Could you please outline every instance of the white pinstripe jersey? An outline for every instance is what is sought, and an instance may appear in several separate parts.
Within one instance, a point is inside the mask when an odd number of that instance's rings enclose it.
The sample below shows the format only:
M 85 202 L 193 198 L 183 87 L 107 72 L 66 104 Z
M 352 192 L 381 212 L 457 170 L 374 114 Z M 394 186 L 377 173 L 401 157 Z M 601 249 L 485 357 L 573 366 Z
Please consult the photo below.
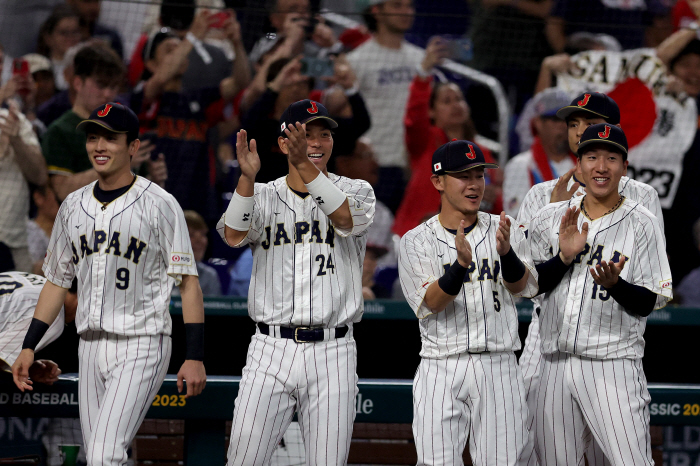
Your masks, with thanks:
M 139 176 L 130 190 L 102 209 L 102 204 L 93 196 L 94 182 L 70 194 L 62 204 L 55 221 L 43 269 L 48 281 L 68 289 L 74 276 L 78 277 L 79 287 L 76 325 L 78 334 L 89 330 L 99 330 L 127 336 L 164 334 L 170 336 L 172 324 L 169 312 L 170 293 L 174 284 L 180 285 L 182 275 L 198 275 L 183 212 L 174 197 L 155 184 Z
M 659 221 L 662 232 L 664 232 L 664 225 L 660 202 L 657 191 L 651 186 L 625 176 L 622 176 L 619 185 L 619 193 L 629 199 L 637 202 L 645 207 L 656 216 Z M 518 225 L 526 231 L 526 237 L 530 221 L 542 207 L 550 203 L 551 195 L 558 179 L 555 179 L 534 185 L 528 192 L 520 206 L 517 219 Z M 536 306 L 541 306 L 541 295 L 532 299 Z M 580 187 L 574 195 L 575 198 L 581 194 L 585 194 L 585 188 Z M 566 187 L 570 189 L 574 182 L 573 176 Z M 533 319 L 537 319 L 537 315 L 533 313 Z
M 21 272 L 6 272 L 0 274 L 0 369 L 4 365 L 3 360 L 9 367 L 15 361 L 21 351 L 23 340 L 33 316 L 38 299 L 46 279 L 37 275 Z M 62 309 L 58 316 L 36 349 L 38 351 L 42 348 L 58 338 L 61 334 L 64 326 L 64 313 Z
M 329 173 L 329 179 L 347 196 L 354 223 L 352 230 L 343 231 L 335 228 L 310 195 L 303 198 L 290 189 L 284 176 L 267 184 L 256 183 L 254 189 L 254 204 L 250 228 L 244 240 L 234 247 L 250 246 L 253 252 L 253 266 L 248 299 L 249 316 L 255 321 L 270 325 L 332 328 L 359 321 L 364 309 L 361 280 L 366 241 L 366 233 L 373 220 L 375 208 L 374 190 L 366 181 L 349 179 Z M 225 242 L 224 215 L 216 227 Z
M 468 268 L 463 287 L 453 302 L 448 305 L 444 311 L 434 314 L 424 303 L 425 293 L 430 285 L 444 275 L 446 270 L 457 258 L 454 235 L 443 227 L 437 215 L 409 231 L 402 237 L 399 250 L 399 275 L 404 295 L 419 319 L 422 344 L 420 356 L 426 358 L 441 358 L 464 352 L 511 351 L 520 349 L 521 345 L 518 333 L 518 317 L 513 297 L 503 283 L 499 256 L 496 249 L 496 234 L 499 223 L 499 216 L 479 212 L 476 226 L 465 236 L 472 247 L 472 263 Z M 534 274 L 527 252 L 527 243 L 523 233 L 511 218 L 511 243 L 515 252 Z M 530 296 L 536 292 L 536 275 L 531 275 L 530 284 L 522 294 Z
M 543 353 L 549 354 L 559 351 L 597 359 L 622 358 L 642 358 L 644 349 L 643 335 L 646 324 L 646 318 L 628 312 L 610 296 L 607 290 L 595 284 L 588 269 L 603 260 L 618 262 L 621 254 L 628 258 L 619 277 L 632 284 L 644 287 L 657 294 L 655 309 L 663 307 L 672 297 L 672 285 L 671 274 L 665 250 L 665 239 L 658 220 L 650 211 L 635 201 L 626 198 L 614 212 L 592 221 L 579 214 L 578 229 L 587 220 L 589 227 L 587 243 L 584 249 L 576 258 L 573 265 L 555 289 L 543 295 L 540 319 L 540 331 Z M 559 251 L 558 236 L 561 218 L 570 206 L 580 207 L 583 196 L 571 200 L 547 205 L 532 219 L 529 240 L 533 263 L 544 263 Z

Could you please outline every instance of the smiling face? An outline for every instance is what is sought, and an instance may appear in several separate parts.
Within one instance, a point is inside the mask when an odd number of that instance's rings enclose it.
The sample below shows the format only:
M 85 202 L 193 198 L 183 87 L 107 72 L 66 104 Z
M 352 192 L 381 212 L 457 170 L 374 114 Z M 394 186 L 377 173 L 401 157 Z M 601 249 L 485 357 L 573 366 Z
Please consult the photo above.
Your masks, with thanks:
M 131 157 L 135 155 L 139 145 L 138 139 L 127 144 L 127 135 L 123 133 L 115 133 L 104 128 L 96 124 L 90 124 L 87 129 L 87 138 L 86 147 L 90 161 L 101 179 L 115 178 L 130 173 L 130 163 Z
M 575 154 L 578 152 L 578 144 L 584 131 L 591 125 L 607 122 L 602 118 L 586 112 L 575 112 L 569 116 L 566 120 L 568 135 L 568 141 L 570 150 Z
M 430 112 L 431 117 L 434 121 L 436 126 L 440 128 L 449 128 L 465 124 L 470 114 L 468 105 L 459 86 L 453 83 L 449 83 L 440 86 L 436 93 L 432 108 Z
M 473 215 L 478 212 L 485 188 L 484 168 L 478 167 L 461 172 L 445 175 L 432 175 L 431 180 L 436 189 L 440 192 L 442 205 L 441 208 L 441 213 L 448 214 L 459 212 L 462 216 Z
M 582 179 L 586 186 L 586 194 L 594 197 L 602 203 L 605 203 L 613 199 L 617 200 L 619 183 L 622 176 L 626 175 L 628 162 L 624 160 L 622 154 L 611 149 L 609 145 L 605 144 L 592 144 L 586 148 L 584 153 L 579 157 L 578 164 L 578 168 L 581 173 Z
M 692 97 L 697 98 L 700 94 L 700 55 L 694 53 L 690 53 L 678 59 L 673 66 L 672 73 L 682 81 L 686 93 Z
M 307 155 L 310 161 L 323 173 L 327 173 L 326 167 L 331 155 L 333 147 L 333 139 L 331 130 L 323 121 L 315 120 L 306 124 Z M 278 142 L 284 153 L 287 153 L 283 137 L 279 137 Z

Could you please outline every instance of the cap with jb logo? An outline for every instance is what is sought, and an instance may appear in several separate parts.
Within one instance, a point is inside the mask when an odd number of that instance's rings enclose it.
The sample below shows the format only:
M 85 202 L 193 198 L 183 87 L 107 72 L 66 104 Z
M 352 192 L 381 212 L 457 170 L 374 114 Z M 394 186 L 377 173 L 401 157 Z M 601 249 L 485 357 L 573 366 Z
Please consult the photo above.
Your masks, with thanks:
M 462 172 L 470 169 L 479 167 L 486 168 L 498 168 L 498 164 L 486 162 L 484 155 L 480 148 L 473 142 L 465 140 L 454 140 L 439 147 L 434 153 L 432 159 L 432 173 L 438 175 Z
M 602 118 L 607 122 L 616 125 L 620 123 L 620 112 L 619 107 L 615 101 L 605 94 L 597 92 L 586 92 L 573 99 L 570 104 L 559 109 L 555 115 L 564 120 L 574 113 L 581 112 L 588 114 L 589 117 L 595 117 Z
M 87 129 L 90 124 L 96 124 L 112 132 L 119 133 L 126 133 L 129 140 L 133 140 L 138 138 L 139 130 L 139 120 L 135 113 L 129 108 L 119 103 L 113 102 L 109 102 L 93 110 L 88 119 L 82 121 L 77 125 L 76 129 L 81 128 Z
M 292 104 L 285 110 L 280 119 L 280 136 L 285 138 L 286 134 L 284 131 L 289 125 L 294 125 L 298 122 L 302 124 L 308 123 L 315 120 L 320 120 L 326 123 L 330 129 L 338 128 L 337 122 L 331 118 L 327 109 L 320 103 L 309 99 L 305 99 Z
M 593 144 L 603 144 L 611 146 L 615 150 L 622 153 L 626 159 L 628 151 L 628 143 L 625 134 L 621 128 L 605 123 L 603 123 L 589 126 L 584 132 L 580 140 L 577 152 L 579 156 L 583 155 L 585 148 Z

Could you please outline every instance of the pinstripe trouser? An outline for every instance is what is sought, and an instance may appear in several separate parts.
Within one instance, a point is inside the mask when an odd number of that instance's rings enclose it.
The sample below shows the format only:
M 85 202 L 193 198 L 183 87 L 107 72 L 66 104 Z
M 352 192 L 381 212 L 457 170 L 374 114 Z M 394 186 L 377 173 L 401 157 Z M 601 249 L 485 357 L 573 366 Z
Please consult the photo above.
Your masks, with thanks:
M 228 456 L 228 465 L 265 465 L 269 463 L 276 446 L 280 441 L 297 409 L 305 448 L 307 466 L 345 465 L 347 461 L 355 413 L 354 401 L 358 391 L 357 387 L 356 362 L 357 358 L 356 345 L 351 332 L 343 338 L 321 342 L 296 344 L 293 340 L 263 335 L 258 331 L 252 338 L 235 405 Z
M 418 465 L 463 465 L 462 454 L 469 437 L 469 448 L 473 464 L 477 466 L 508 465 L 524 465 L 532 458 L 533 447 L 530 435 L 525 425 L 527 410 L 521 372 L 513 352 L 496 352 L 475 354 L 462 353 L 439 359 L 422 359 L 415 377 L 413 387 L 413 400 L 414 410 L 413 431 L 418 457 Z
M 535 416 L 536 450 L 540 465 L 584 465 L 583 455 L 592 436 L 613 466 L 653 465 L 651 450 L 649 427 L 650 416 L 648 406 L 650 400 L 641 359 L 613 359 L 603 360 L 587 358 L 565 353 L 542 354 L 542 364 Z
M 161 386 L 166 374 L 171 354 L 171 337 L 163 335 L 126 336 L 97 331 L 87 331 L 80 335 L 79 352 L 79 410 L 88 466 L 121 466 L 127 462 L 127 449 L 137 432 L 155 395 Z
M 519 363 L 523 373 L 528 409 L 528 416 L 527 427 L 534 434 L 535 428 L 534 424 L 537 407 L 537 392 L 540 381 L 540 372 L 542 364 L 541 341 L 539 330 L 539 320 L 533 310 L 533 318 L 529 326 Z M 586 449 L 585 454 L 587 460 L 588 466 L 610 466 L 610 463 L 596 442 L 594 442 L 589 434 L 584 440 L 589 445 Z

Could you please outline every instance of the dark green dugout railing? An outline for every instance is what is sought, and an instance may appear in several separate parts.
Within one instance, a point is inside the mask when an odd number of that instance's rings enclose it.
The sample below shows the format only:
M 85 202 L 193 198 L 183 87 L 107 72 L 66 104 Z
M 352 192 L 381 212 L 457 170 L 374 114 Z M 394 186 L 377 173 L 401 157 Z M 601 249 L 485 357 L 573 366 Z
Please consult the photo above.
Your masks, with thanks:
M 208 464 L 207 459 L 225 457 L 225 422 L 232 418 L 240 377 L 209 376 L 204 392 L 199 396 L 187 399 L 177 392 L 175 375 L 167 377 L 147 414 L 148 419 L 185 419 L 185 464 Z M 78 417 L 78 387 L 77 376 L 68 374 L 51 387 L 36 385 L 36 391 L 21 393 L 11 383 L 0 387 L 0 417 Z M 412 419 L 412 382 L 408 380 L 381 380 L 369 379 L 359 381 L 359 391 L 355 402 L 356 422 L 383 423 L 410 423 Z M 655 425 L 689 425 L 700 426 L 700 385 L 648 384 L 652 400 L 650 405 L 651 423 Z
M 363 320 L 381 319 L 390 320 L 416 320 L 415 315 L 406 302 L 393 300 L 373 300 L 365 302 Z M 682 307 L 672 305 L 653 312 L 647 319 L 647 325 L 659 325 L 700 326 L 700 308 Z M 231 316 L 247 316 L 247 298 L 222 297 L 205 297 L 204 302 L 206 315 Z M 531 319 L 532 305 L 529 300 L 524 300 L 518 306 L 519 321 L 528 323 Z M 179 297 L 173 297 L 171 303 L 171 314 L 181 314 L 182 305 Z

